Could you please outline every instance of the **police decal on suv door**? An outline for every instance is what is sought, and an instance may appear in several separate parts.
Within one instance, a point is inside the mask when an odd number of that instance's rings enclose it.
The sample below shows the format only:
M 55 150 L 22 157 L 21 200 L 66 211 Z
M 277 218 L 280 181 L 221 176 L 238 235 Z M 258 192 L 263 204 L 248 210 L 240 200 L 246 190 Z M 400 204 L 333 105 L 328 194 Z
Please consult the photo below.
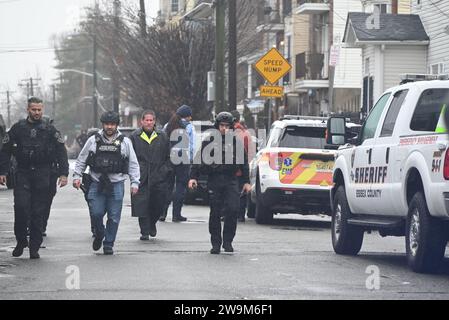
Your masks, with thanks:
M 355 173 L 354 182 L 360 184 L 383 183 L 384 183 L 387 176 L 387 172 L 388 168 L 387 166 L 380 166 L 378 167 L 365 167 L 357 168 L 355 169 Z

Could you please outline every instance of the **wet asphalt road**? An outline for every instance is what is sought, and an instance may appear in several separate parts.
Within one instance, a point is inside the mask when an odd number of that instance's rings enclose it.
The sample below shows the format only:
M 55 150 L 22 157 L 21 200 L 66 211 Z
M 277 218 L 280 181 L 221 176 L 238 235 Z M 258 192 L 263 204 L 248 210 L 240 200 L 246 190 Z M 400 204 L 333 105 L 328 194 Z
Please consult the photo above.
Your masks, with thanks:
M 0 299 L 92 299 L 213 300 L 268 299 L 445 299 L 449 299 L 449 258 L 445 260 L 440 273 L 435 275 L 415 274 L 406 267 L 404 238 L 382 238 L 376 233 L 366 235 L 361 253 L 356 257 L 339 256 L 333 253 L 330 237 L 330 219 L 326 217 L 289 215 L 277 216 L 272 226 L 257 225 L 252 218 L 239 224 L 234 244 L 235 252 L 231 254 L 211 255 L 208 230 L 208 208 L 204 206 L 185 206 L 183 214 L 190 220 L 186 223 L 172 223 L 170 214 L 167 222 L 158 223 L 158 236 L 148 242 L 139 241 L 138 221 L 130 216 L 130 195 L 126 194 L 114 257 L 92 252 L 87 207 L 81 192 L 69 186 L 59 191 L 54 201 L 46 239 L 39 260 L 29 260 L 27 249 L 21 258 L 10 257 L 15 243 L 12 231 L 13 221 L 13 199 L 12 190 L 0 189 Z M 76 277 L 79 273 L 79 289 L 76 288 Z

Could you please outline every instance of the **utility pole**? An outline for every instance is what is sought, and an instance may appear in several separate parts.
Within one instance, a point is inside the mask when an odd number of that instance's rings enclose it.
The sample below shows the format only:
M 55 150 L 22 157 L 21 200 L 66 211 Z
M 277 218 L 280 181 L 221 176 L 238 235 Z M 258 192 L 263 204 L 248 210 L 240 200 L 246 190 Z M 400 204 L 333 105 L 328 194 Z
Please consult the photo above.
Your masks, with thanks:
M 95 33 L 93 36 L 93 97 L 92 95 L 93 103 L 93 127 L 96 127 L 98 124 L 98 106 L 97 85 L 97 37 Z
M 25 82 L 26 82 L 27 92 L 27 98 L 31 97 L 29 96 L 34 96 L 34 87 L 38 87 L 37 82 L 41 80 L 40 78 L 34 78 L 34 80 L 31 76 L 29 79 L 24 79 L 20 81 Z M 23 84 L 19 84 L 20 87 L 26 86 Z
M 94 22 L 93 45 L 93 73 L 92 71 L 93 79 L 93 92 L 92 96 L 93 106 L 93 123 L 92 127 L 97 127 L 98 123 L 98 107 L 97 84 L 97 37 L 96 33 L 97 31 L 96 24 L 96 20 Z M 99 19 L 98 18 L 99 8 L 98 2 L 99 1 L 95 0 L 95 19 Z
M 144 0 L 140 0 L 140 9 L 139 13 L 140 21 L 141 34 L 143 38 L 145 38 L 147 34 L 146 29 L 146 17 L 145 2 Z
M 113 69 L 112 83 L 113 91 L 113 110 L 118 113 L 119 112 L 120 96 L 120 88 L 118 68 L 117 62 L 116 57 L 117 59 L 117 50 L 114 50 L 113 54 L 114 54 L 113 60 L 114 64 Z M 117 38 L 119 37 L 120 19 L 120 10 L 121 4 L 119 0 L 114 0 L 114 15 L 115 33 Z
M 335 92 L 334 88 L 335 74 L 335 66 L 330 66 L 328 67 L 329 69 L 328 73 L 329 79 L 328 104 L 329 104 L 328 108 L 328 112 L 331 113 L 336 111 L 334 104 Z M 328 40 L 330 44 L 329 49 L 329 55 L 328 62 L 329 64 L 329 60 L 332 46 L 333 46 L 333 36 L 334 18 L 333 20 L 334 12 L 334 1 L 330 1 L 330 6 L 329 23 L 328 21 L 329 27 L 329 38 Z
M 55 120 L 56 112 L 56 85 L 53 84 L 51 87 L 52 87 L 52 99 L 53 97 L 52 102 L 52 119 Z
M 237 106 L 237 31 L 236 0 L 228 0 L 228 13 L 229 15 L 228 20 L 229 32 L 228 30 L 229 38 L 228 36 L 229 49 L 228 72 L 228 84 L 229 88 L 228 90 L 229 110 L 236 110 Z
M 7 99 L 7 120 L 8 126 L 10 129 L 11 125 L 11 115 L 10 110 L 11 106 L 10 101 L 10 91 L 6 91 Z
M 10 107 L 11 109 L 10 95 L 15 92 L 12 92 L 8 90 L 6 92 L 2 92 L 2 94 L 6 94 L 7 102 L 7 126 L 10 127 L 11 127 L 11 116 Z
M 224 73 L 225 54 L 225 26 L 226 4 L 225 0 L 216 0 L 216 51 L 215 55 L 216 71 L 216 92 L 215 99 L 216 97 L 215 112 L 218 113 L 226 110 L 224 97 L 225 89 Z

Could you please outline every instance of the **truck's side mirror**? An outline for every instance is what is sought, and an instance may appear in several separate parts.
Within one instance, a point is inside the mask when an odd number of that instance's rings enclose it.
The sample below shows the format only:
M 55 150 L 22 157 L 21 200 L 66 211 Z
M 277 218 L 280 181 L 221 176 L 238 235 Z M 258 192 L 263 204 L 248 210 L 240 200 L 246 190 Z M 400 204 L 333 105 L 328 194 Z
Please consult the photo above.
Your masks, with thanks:
M 326 142 L 328 145 L 332 145 L 337 146 L 342 145 L 346 143 L 346 118 L 342 117 L 331 117 L 328 119 L 327 126 L 327 131 Z

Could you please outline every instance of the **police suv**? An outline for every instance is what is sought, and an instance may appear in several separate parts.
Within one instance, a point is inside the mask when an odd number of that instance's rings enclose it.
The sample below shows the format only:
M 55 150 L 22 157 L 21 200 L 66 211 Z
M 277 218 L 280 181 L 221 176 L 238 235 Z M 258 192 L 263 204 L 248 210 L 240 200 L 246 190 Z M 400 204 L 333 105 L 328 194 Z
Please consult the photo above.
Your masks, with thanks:
M 444 255 L 449 233 L 449 154 L 448 150 L 449 138 L 445 125 L 444 116 L 449 104 L 449 81 L 436 80 L 407 83 L 387 90 L 376 103 L 365 122 L 358 137 L 349 140 L 345 137 L 344 118 L 332 117 L 328 122 L 328 131 L 327 142 L 334 145 L 343 144 L 337 152 L 333 174 L 333 185 L 331 194 L 332 212 L 332 242 L 334 250 L 337 254 L 355 255 L 360 251 L 365 231 L 378 230 L 381 236 L 405 236 L 406 252 L 408 264 L 415 272 L 431 272 L 437 270 Z
M 272 223 L 273 215 L 278 213 L 325 214 L 330 214 L 329 196 L 332 185 L 332 172 L 334 161 L 335 148 L 330 148 L 326 144 L 325 134 L 326 136 L 327 118 L 322 117 L 286 116 L 281 120 L 273 123 L 266 147 L 259 151 L 254 159 L 250 164 L 250 177 L 252 188 L 248 203 L 248 217 L 255 217 L 258 224 Z M 348 132 L 361 126 L 353 124 L 348 124 Z

